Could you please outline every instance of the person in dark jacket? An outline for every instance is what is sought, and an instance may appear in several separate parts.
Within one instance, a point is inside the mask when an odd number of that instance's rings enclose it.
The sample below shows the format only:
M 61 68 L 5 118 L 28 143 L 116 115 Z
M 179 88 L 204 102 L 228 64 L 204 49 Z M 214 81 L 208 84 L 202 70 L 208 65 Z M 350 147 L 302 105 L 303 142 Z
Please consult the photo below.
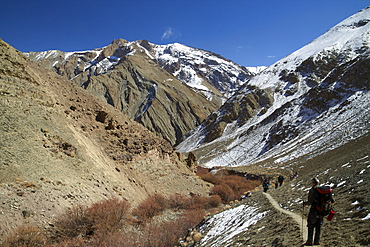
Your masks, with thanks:
M 279 175 L 278 178 L 279 186 L 281 187 L 285 178 L 283 177 L 285 176 Z
M 308 201 L 305 201 L 303 205 L 307 207 L 311 205 L 307 220 L 308 233 L 308 237 L 306 243 L 303 245 L 307 246 L 320 245 L 320 241 L 321 227 L 323 223 L 323 220 L 324 216 L 316 209 L 317 203 L 315 200 L 316 190 L 319 186 L 319 180 L 315 177 L 311 179 L 312 186 L 308 195 Z
M 265 179 L 263 183 L 263 188 L 265 193 L 267 193 L 267 192 L 269 188 L 270 183 L 268 179 Z

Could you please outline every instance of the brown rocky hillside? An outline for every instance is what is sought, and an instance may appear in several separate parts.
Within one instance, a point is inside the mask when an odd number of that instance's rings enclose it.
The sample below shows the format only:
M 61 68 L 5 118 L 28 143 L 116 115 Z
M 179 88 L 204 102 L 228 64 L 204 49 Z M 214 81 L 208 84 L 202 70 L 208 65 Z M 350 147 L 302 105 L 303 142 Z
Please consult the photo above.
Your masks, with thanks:
M 108 46 L 92 51 L 69 53 L 58 51 L 48 51 L 39 53 L 31 52 L 26 54 L 32 59 L 40 62 L 45 67 L 53 70 L 57 73 L 72 81 L 75 85 L 80 86 L 104 100 L 150 130 L 157 133 L 174 145 L 180 141 L 183 135 L 198 125 L 215 110 L 220 106 L 221 102 L 210 102 L 204 95 L 197 93 L 185 84 L 181 82 L 174 76 L 161 67 L 152 59 L 148 55 L 147 51 L 137 43 L 128 44 L 128 42 L 122 39 L 115 40 Z
M 36 222 L 46 227 L 63 209 L 79 204 L 89 204 L 104 199 L 115 197 L 122 198 L 135 205 L 151 194 L 158 193 L 166 196 L 175 193 L 189 194 L 194 193 L 205 194 L 207 186 L 194 176 L 192 160 L 187 160 L 180 154 L 174 151 L 170 144 L 104 101 L 65 78 L 46 69 L 38 63 L 34 62 L 1 40 L 0 45 L 0 215 L 0 237 L 10 229 L 25 222 Z M 172 90 L 182 90 L 186 94 L 185 89 L 175 89 L 162 84 L 162 94 Z M 171 107 L 181 107 L 174 98 Z M 152 112 L 152 116 L 160 117 L 162 113 Z M 158 100 L 152 104 L 162 104 Z M 90 86 L 95 83 L 92 79 Z M 137 68 L 131 72 L 141 70 Z M 96 76 L 96 83 L 100 79 Z M 199 115 L 205 114 L 203 110 Z

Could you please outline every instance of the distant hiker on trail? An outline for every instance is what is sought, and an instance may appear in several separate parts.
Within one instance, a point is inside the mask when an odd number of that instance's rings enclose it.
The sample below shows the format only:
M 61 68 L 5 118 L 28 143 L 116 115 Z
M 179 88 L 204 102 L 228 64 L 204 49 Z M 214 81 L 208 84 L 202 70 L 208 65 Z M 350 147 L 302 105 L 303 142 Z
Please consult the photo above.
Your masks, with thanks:
M 294 172 L 290 177 L 290 179 L 291 181 L 298 177 L 298 173 L 296 172 Z
M 308 216 L 307 221 L 308 233 L 308 237 L 306 242 L 304 246 L 320 245 L 320 239 L 321 227 L 323 223 L 323 219 L 326 214 L 321 208 L 320 201 L 320 197 L 319 192 L 321 188 L 324 190 L 328 188 L 328 192 L 325 192 L 328 196 L 330 192 L 330 200 L 329 204 L 335 202 L 331 194 L 331 190 L 329 186 L 319 187 L 319 181 L 316 177 L 311 179 L 312 186 L 309 192 L 308 197 L 308 201 L 303 202 L 303 205 L 307 207 L 310 205 L 311 207 Z M 315 230 L 315 235 L 314 233 Z
M 281 187 L 285 178 L 283 177 L 285 176 L 280 175 L 279 174 L 278 179 L 279 184 Z
M 265 179 L 263 183 L 263 188 L 265 193 L 267 193 L 267 192 L 269 188 L 270 183 L 268 179 Z

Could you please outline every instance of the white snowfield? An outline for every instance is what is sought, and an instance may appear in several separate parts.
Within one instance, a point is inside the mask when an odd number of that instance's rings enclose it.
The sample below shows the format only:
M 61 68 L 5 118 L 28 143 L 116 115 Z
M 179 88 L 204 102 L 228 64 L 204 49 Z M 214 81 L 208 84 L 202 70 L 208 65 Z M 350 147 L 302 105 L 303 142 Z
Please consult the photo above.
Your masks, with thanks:
M 302 72 L 302 61 L 325 62 L 326 58 L 335 57 L 339 66 L 349 64 L 360 58 L 370 59 L 370 6 L 343 21 L 312 42 L 267 68 L 246 83 L 273 93 L 274 101 L 271 107 L 263 114 L 257 114 L 240 127 L 236 121 L 227 124 L 222 136 L 209 143 L 202 143 L 207 133 L 207 126 L 201 125 L 194 129 L 182 143 L 176 148 L 181 152 L 196 151 L 200 165 L 205 167 L 226 166 L 243 166 L 271 158 L 275 160 L 273 165 L 289 162 L 301 157 L 309 158 L 328 151 L 370 132 L 370 94 L 368 90 L 364 90 L 350 86 L 340 80 L 341 76 L 336 77 L 337 81 L 327 83 L 326 79 L 330 76 L 332 71 L 324 78 L 319 79 L 317 87 L 329 91 L 339 92 L 340 100 L 330 100 L 323 111 L 319 111 L 304 104 L 307 100 L 307 93 L 314 87 L 308 83 L 310 78 L 318 79 L 314 72 L 310 71 L 306 74 Z M 237 104 L 240 97 L 251 91 L 247 86 L 235 93 L 228 101 Z M 293 73 L 297 80 L 294 84 L 280 78 L 283 71 Z M 271 147 L 269 141 L 274 136 L 286 136 L 278 143 Z M 217 120 L 226 113 L 222 107 L 214 113 L 219 116 Z M 364 88 L 369 88 L 370 78 L 363 81 Z
M 247 231 L 250 226 L 254 224 L 267 215 L 268 212 L 260 213 L 258 209 L 259 208 L 245 205 L 240 205 L 240 206 L 227 210 L 215 215 L 211 218 L 201 227 L 201 231 L 208 231 L 199 244 L 199 246 L 207 246 L 211 247 L 222 246 L 229 246 L 234 240 L 233 238 L 240 233 Z

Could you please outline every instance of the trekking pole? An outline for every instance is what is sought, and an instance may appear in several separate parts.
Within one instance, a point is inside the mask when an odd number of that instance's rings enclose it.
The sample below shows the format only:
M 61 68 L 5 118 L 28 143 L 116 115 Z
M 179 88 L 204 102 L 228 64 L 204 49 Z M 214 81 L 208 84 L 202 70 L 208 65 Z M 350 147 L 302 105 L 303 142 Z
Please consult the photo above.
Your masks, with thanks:
M 302 225 L 301 229 L 302 233 L 302 238 L 304 238 L 303 234 L 304 232 L 303 228 L 304 222 L 303 224 L 304 220 L 305 219 L 303 219 L 305 214 L 304 209 L 305 208 L 304 201 L 302 201 L 302 214 L 304 214 L 300 217 L 302 217 Z

